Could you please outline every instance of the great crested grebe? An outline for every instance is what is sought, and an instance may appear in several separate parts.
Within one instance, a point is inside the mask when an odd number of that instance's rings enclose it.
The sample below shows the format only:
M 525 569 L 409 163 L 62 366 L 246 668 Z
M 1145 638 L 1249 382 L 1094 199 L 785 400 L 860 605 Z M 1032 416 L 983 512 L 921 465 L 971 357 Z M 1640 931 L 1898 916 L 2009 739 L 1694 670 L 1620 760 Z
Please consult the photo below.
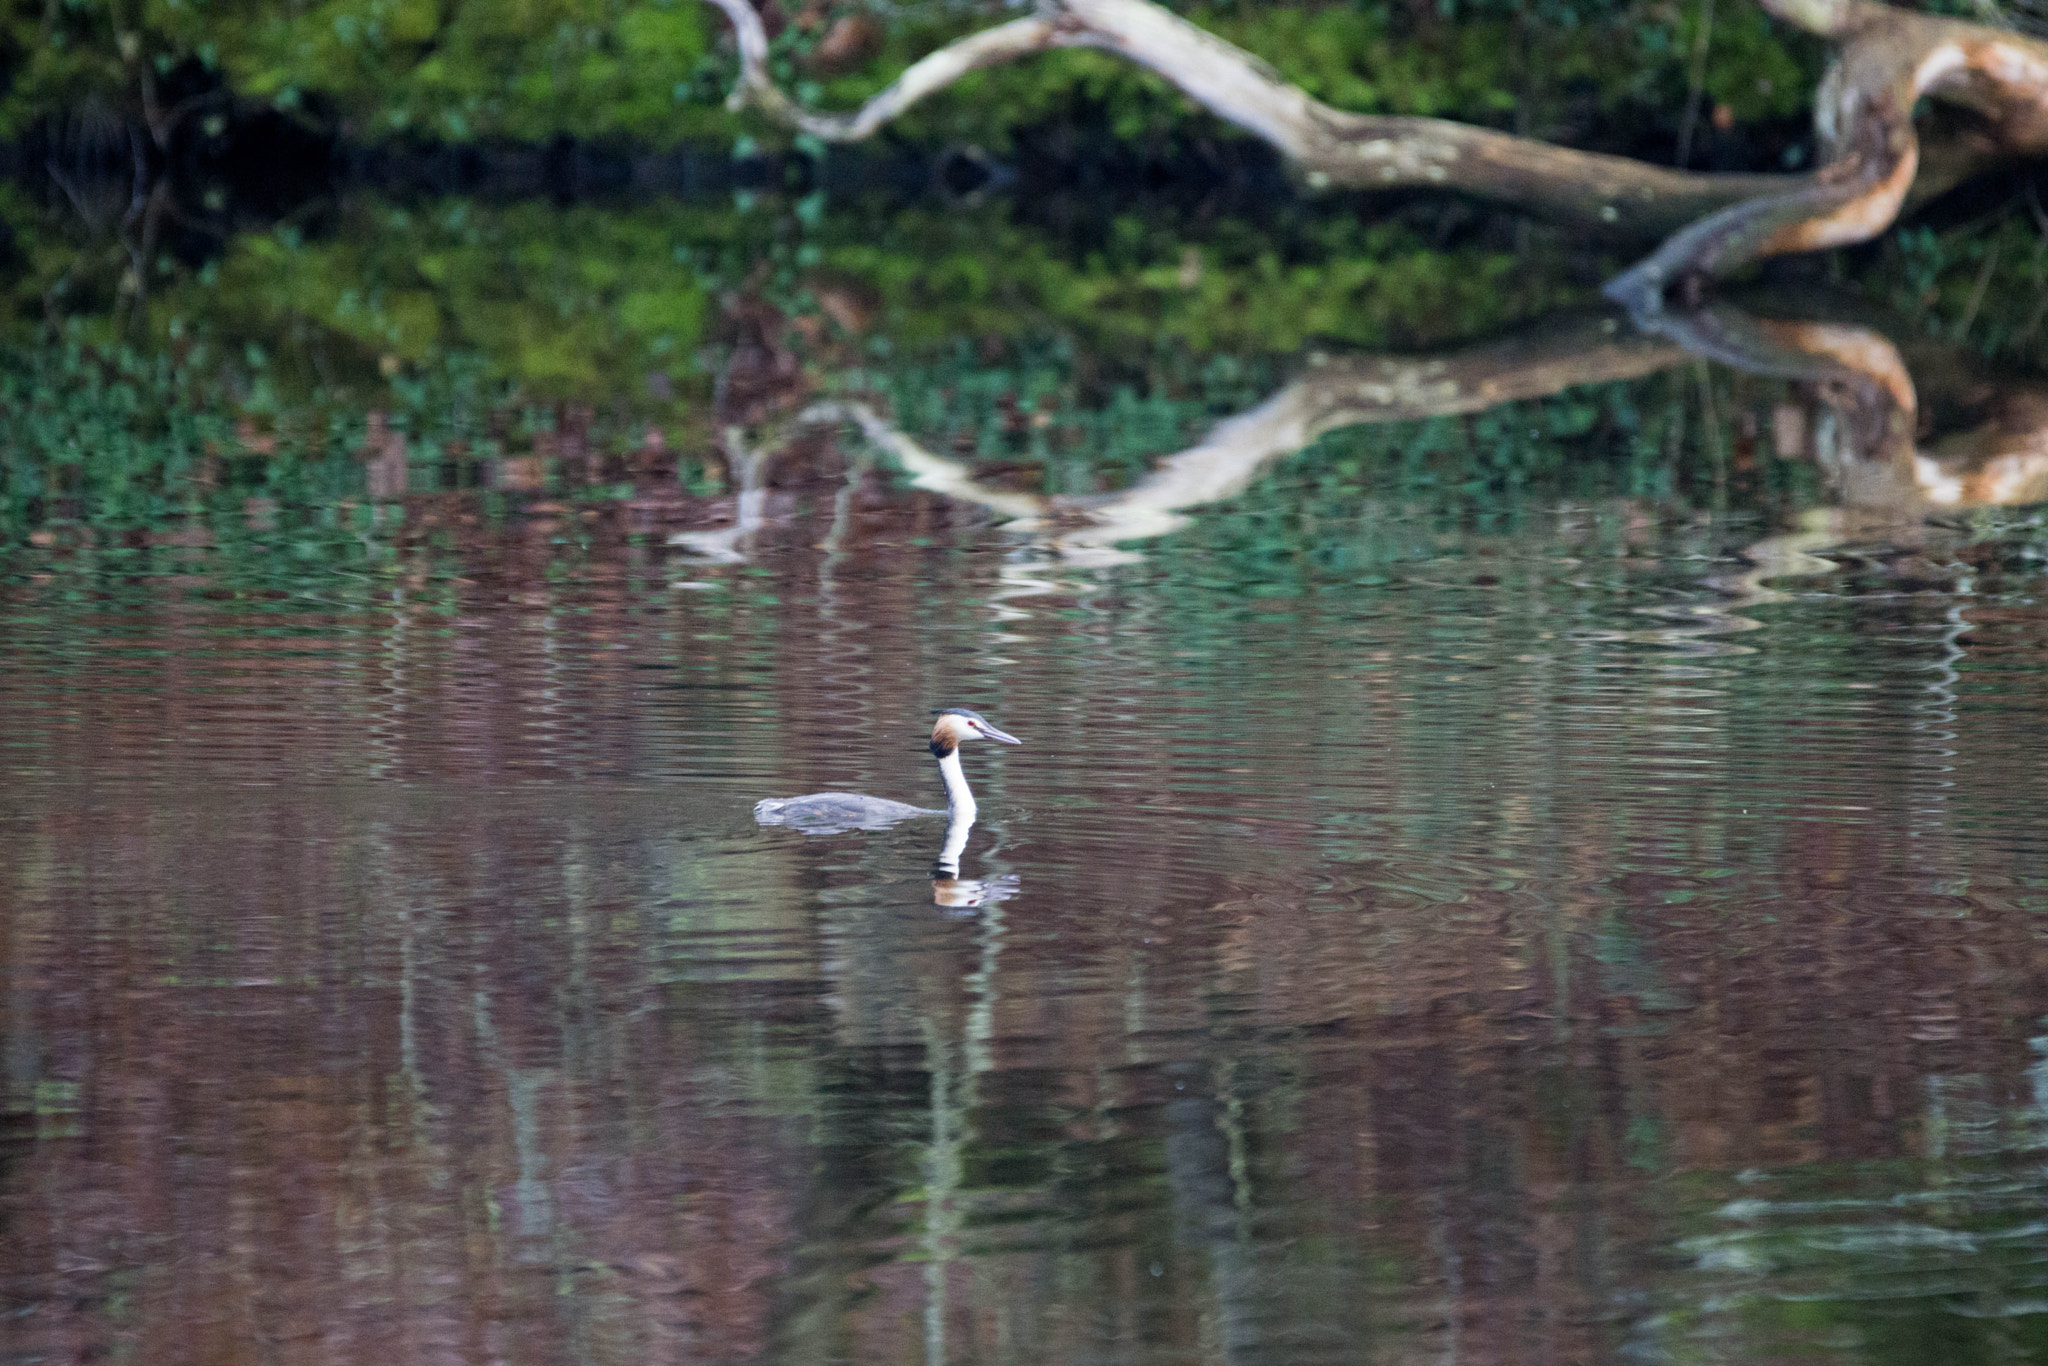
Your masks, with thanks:
M 827 792 L 784 799 L 763 799 L 753 808 L 757 821 L 765 825 L 789 825 L 822 834 L 858 829 L 879 829 L 912 817 L 946 814 L 963 832 L 976 819 L 976 803 L 961 768 L 958 745 L 981 737 L 1013 745 L 1022 744 L 1017 738 L 993 727 L 979 713 L 959 707 L 937 712 L 929 747 L 936 760 L 949 797 L 947 809 L 931 809 L 860 794 Z

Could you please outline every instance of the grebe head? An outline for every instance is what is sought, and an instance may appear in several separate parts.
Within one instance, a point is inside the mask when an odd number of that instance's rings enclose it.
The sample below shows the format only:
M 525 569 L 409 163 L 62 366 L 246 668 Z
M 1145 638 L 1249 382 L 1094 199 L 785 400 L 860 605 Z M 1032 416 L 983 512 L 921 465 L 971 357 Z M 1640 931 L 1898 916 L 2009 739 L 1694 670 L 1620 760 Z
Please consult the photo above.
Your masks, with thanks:
M 933 753 L 941 757 L 955 750 L 960 742 L 979 738 L 985 738 L 1012 745 L 1022 744 L 1020 740 L 994 727 L 977 712 L 960 708 L 953 708 L 932 713 L 939 718 L 933 729 L 930 747 Z

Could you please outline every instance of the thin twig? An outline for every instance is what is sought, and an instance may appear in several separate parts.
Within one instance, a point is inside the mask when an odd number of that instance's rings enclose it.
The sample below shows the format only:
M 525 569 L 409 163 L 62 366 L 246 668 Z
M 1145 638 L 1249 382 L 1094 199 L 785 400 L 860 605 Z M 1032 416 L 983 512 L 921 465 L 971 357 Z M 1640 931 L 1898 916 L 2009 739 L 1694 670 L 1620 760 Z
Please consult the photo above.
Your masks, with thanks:
M 2002 238 L 1993 238 L 1991 246 L 1962 316 L 1957 325 L 1954 338 L 1956 343 L 1962 343 L 1984 300 L 1999 258 L 2002 242 Z
M 2048 259 L 2048 210 L 2044 210 L 2038 191 L 2038 186 L 2029 186 L 2027 201 L 2041 241 L 2037 247 L 2034 267 L 2036 280 L 2040 279 L 2044 259 Z M 2048 316 L 2048 293 L 2044 293 L 2030 314 L 2027 321 L 2014 338 L 2015 342 L 2022 345 L 2031 342 Z
M 1695 361 L 1694 371 L 1700 395 L 1703 437 L 1713 471 L 1714 487 L 1714 511 L 1724 511 L 1726 507 L 1727 477 L 1727 453 L 1721 421 L 1713 389 L 1713 372 L 1706 360 Z
M 1675 165 L 1680 168 L 1686 168 L 1691 158 L 1692 144 L 1698 121 L 1699 108 L 1703 93 L 1707 61 L 1714 21 L 1714 0 L 1701 0 L 1699 24 L 1689 69 L 1689 86 L 1678 138 Z
M 1063 45 L 1063 31 L 1040 16 L 1020 19 L 969 36 L 923 57 L 852 115 L 819 114 L 802 108 L 776 85 L 769 70 L 769 39 L 759 15 L 749 0 L 710 0 L 724 12 L 733 25 L 741 62 L 740 80 L 728 100 L 728 107 L 736 111 L 750 101 L 771 115 L 825 141 L 856 141 L 868 136 L 920 100 L 978 69 Z
M 140 132 L 130 125 L 129 136 L 131 155 L 131 193 L 129 207 L 122 220 L 123 231 L 127 230 L 141 213 L 149 195 L 152 178 L 149 174 L 149 163 Z
M 59 168 L 53 155 L 45 160 L 45 172 L 66 196 L 94 236 L 98 236 L 102 229 L 102 225 L 97 216 L 91 212 L 81 194 Z

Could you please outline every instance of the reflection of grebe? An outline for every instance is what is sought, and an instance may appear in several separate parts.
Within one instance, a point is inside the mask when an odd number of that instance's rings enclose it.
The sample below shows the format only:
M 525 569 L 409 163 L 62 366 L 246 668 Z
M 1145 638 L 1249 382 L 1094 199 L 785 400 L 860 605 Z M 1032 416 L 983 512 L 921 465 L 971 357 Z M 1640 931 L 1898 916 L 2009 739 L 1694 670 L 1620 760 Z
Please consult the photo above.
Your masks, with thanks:
M 960 858 L 977 815 L 971 801 L 964 809 L 956 807 L 951 812 L 943 846 L 931 869 L 933 897 L 935 905 L 955 909 L 969 909 L 1004 900 L 1015 894 L 1020 883 L 1016 874 L 1005 874 L 986 879 L 959 878 Z
M 786 799 L 763 799 L 753 810 L 761 824 L 794 826 L 822 834 L 854 829 L 879 829 L 911 817 L 945 814 L 964 831 L 976 818 L 976 803 L 961 768 L 957 745 L 971 739 L 986 738 L 1009 744 L 1021 744 L 1018 739 L 993 727 L 976 712 L 955 707 L 939 713 L 929 744 L 948 792 L 949 806 L 942 811 L 860 794 L 820 793 Z

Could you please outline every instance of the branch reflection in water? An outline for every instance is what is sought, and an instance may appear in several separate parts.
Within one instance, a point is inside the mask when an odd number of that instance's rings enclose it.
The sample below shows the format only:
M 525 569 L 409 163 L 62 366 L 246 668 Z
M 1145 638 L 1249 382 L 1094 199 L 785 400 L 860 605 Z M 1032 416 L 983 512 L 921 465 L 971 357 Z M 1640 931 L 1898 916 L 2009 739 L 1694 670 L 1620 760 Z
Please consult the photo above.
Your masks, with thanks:
M 1845 576 L 1773 614 L 1775 651 L 1717 663 L 1716 691 L 1687 695 L 1609 634 L 1643 604 L 1689 594 L 1727 533 L 1680 516 L 1604 544 L 1588 527 L 1440 540 L 1378 587 L 1354 571 L 1282 600 L 1191 584 L 1166 551 L 1108 580 L 1124 601 L 1063 596 L 1021 623 L 986 620 L 1003 534 L 970 525 L 936 547 L 856 535 L 830 599 L 810 537 L 781 538 L 716 592 L 678 594 L 626 544 L 544 578 L 512 527 L 478 526 L 462 579 L 394 603 L 388 578 L 337 585 L 333 601 L 189 595 L 218 557 L 170 555 L 90 619 L 51 610 L 78 576 L 5 584 L 13 781 L 0 797 L 11 1111 L 0 1276 L 20 1314 L 0 1328 L 21 1358 L 228 1361 L 260 1334 L 310 1361 L 819 1361 L 1249 1363 L 1885 1360 L 1832 1342 L 1884 1340 L 1902 1304 L 1983 1335 L 2026 1307 L 2040 1193 L 2034 1074 L 2043 998 L 2039 564 L 1961 544 L 1971 589 L 1862 592 Z M 813 787 L 824 737 L 882 733 L 909 708 L 877 682 L 987 702 L 1032 743 L 981 798 L 1024 887 L 959 918 L 924 900 L 930 826 L 809 843 L 752 827 L 745 802 Z M 2021 1360 L 1986 1348 L 1918 1360 Z M 849 691 L 850 644 L 874 665 Z
M 913 486 L 994 512 L 1020 543 L 999 598 L 1050 592 L 1037 570 L 1048 560 L 1085 570 L 1137 560 L 1132 546 L 1188 526 L 1191 511 L 1245 491 L 1274 462 L 1343 427 L 1473 414 L 1581 386 L 1643 377 L 1703 359 L 1804 385 L 1813 414 L 1784 421 L 1779 447 L 1814 458 L 1836 494 L 1836 506 L 1796 533 L 1795 555 L 1874 526 L 1900 526 L 1934 513 L 1969 507 L 2022 504 L 2048 498 L 2048 386 L 2033 380 L 1985 378 L 1981 364 L 1953 349 L 1925 347 L 1917 362 L 1961 411 L 1961 426 L 1923 448 L 1917 436 L 1925 410 L 1906 359 L 1888 337 L 1870 326 L 1821 320 L 1768 320 L 1725 304 L 1691 311 L 1646 310 L 1632 320 L 1614 313 L 1552 316 L 1508 337 L 1438 354 L 1414 357 L 1310 355 L 1304 372 L 1261 405 L 1217 425 L 1198 444 L 1160 459 L 1152 472 L 1114 493 L 1071 498 L 1015 491 L 981 479 L 968 462 L 936 454 L 865 401 L 842 399 L 813 404 L 742 462 L 737 520 L 727 531 L 679 534 L 672 543 L 711 559 L 743 558 L 744 540 L 762 526 L 760 489 L 773 454 L 799 431 L 825 424 L 847 424 L 911 479 Z M 1774 536 L 1758 544 L 1758 559 L 1772 563 L 1785 550 Z
M 1745 525 L 1617 498 L 1504 534 L 1402 509 L 1398 548 L 1254 595 L 1267 563 L 1206 564 L 1202 534 L 1262 515 L 1218 508 L 1322 430 L 1703 363 L 1689 342 L 1595 315 L 1435 359 L 1329 359 L 1122 492 L 1066 500 L 1007 490 L 842 400 L 878 458 L 1013 518 L 1009 531 L 926 516 L 939 498 L 893 498 L 891 535 L 868 535 L 845 487 L 795 536 L 771 536 L 777 431 L 730 443 L 754 465 L 726 555 L 665 558 L 623 532 L 577 559 L 537 517 L 457 523 L 461 557 L 424 538 L 394 549 L 392 570 L 266 597 L 189 540 L 67 567 L 48 554 L 0 586 L 11 781 L 0 797 L 0 965 L 8 1008 L 0 1343 L 22 1360 L 592 1361 L 1258 1362 L 1811 1360 L 1868 1366 L 1903 1339 L 1944 1363 L 2037 1358 L 2045 1015 L 2040 533 L 1976 540 L 1925 515 L 2024 489 L 2026 386 L 1988 386 L 1939 354 L 1878 345 L 1841 323 L 1776 352 L 1741 342 L 1740 318 L 1698 317 L 1725 356 L 1804 385 L 1780 444 L 1831 472 L 1837 506 L 1753 545 L 1716 616 L 1682 616 Z M 835 782 L 895 791 L 860 761 L 912 706 L 901 693 L 1030 718 L 1031 764 L 1002 764 L 979 869 L 967 820 L 949 820 L 925 902 L 929 826 L 808 842 L 753 827 L 746 802 Z M 1703 663 L 1639 643 L 1720 649 L 1785 573 L 1830 574 L 1758 617 L 1754 653 Z M 1858 536 L 1928 548 L 1918 563 L 1828 555 Z

